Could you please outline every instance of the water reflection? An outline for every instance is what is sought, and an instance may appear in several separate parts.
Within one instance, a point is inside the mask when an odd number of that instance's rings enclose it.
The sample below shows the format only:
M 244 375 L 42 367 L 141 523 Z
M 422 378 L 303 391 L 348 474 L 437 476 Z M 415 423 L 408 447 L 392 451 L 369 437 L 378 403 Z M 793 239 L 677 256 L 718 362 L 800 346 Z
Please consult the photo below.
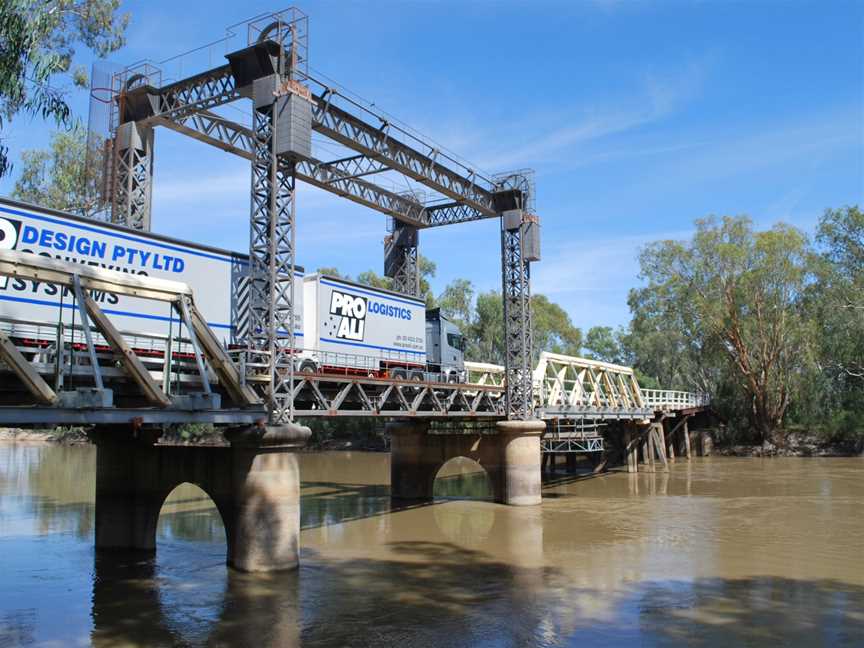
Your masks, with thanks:
M 289 573 L 270 576 L 250 575 L 225 570 L 222 560 L 208 565 L 194 561 L 195 569 L 183 568 L 175 559 L 183 560 L 186 556 L 169 554 L 157 560 L 127 552 L 96 556 L 93 586 L 93 628 L 90 641 L 96 646 L 248 645 L 270 647 L 299 645 L 297 573 Z
M 492 485 L 487 473 L 478 462 L 466 457 L 455 457 L 444 463 L 437 473 L 433 489 L 433 495 L 437 498 L 460 499 L 478 499 L 491 501 L 493 497 Z
M 208 542 L 224 542 L 226 537 L 223 522 L 216 509 L 213 501 L 206 492 L 196 485 L 189 483 L 182 483 L 173 489 L 167 497 L 160 511 L 157 529 L 157 540 Z
M 387 455 L 332 453 L 302 456 L 302 565 L 299 572 L 266 576 L 238 574 L 225 568 L 225 533 L 211 500 L 195 486 L 181 485 L 167 499 L 160 518 L 157 556 L 92 553 L 93 448 L 0 447 L 0 639 L 0 646 L 91 642 L 96 645 L 461 646 L 508 645 L 772 645 L 827 646 L 864 644 L 864 566 L 859 539 L 864 531 L 864 483 L 861 460 L 705 460 L 677 463 L 669 473 L 613 474 L 593 479 L 559 473 L 546 482 L 542 507 L 513 508 L 476 500 L 442 500 L 425 506 L 391 507 Z M 441 477 L 469 476 L 448 492 L 475 494 L 475 474 L 459 470 Z

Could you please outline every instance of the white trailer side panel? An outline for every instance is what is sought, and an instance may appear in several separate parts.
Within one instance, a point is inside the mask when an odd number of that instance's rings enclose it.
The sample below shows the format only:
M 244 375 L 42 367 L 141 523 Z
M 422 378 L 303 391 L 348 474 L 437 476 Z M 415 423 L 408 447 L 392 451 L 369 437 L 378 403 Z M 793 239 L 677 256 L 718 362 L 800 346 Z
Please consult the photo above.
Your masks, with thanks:
M 43 210 L 0 199 L 0 248 L 34 253 L 54 258 L 126 272 L 186 282 L 193 290 L 196 305 L 218 337 L 225 342 L 231 341 L 232 305 L 243 307 L 248 258 L 236 253 L 209 248 L 95 221 L 68 216 L 52 210 Z M 61 320 L 68 325 L 72 322 L 73 298 L 70 292 L 53 285 L 12 278 L 0 278 L 0 316 L 4 330 L 25 337 L 38 337 L 42 334 L 25 322 L 56 323 Z M 118 329 L 124 332 L 161 336 L 169 334 L 169 320 L 176 336 L 179 318 L 172 313 L 168 304 L 106 293 L 92 294 Z M 302 274 L 298 273 L 295 289 L 297 303 L 295 310 L 296 334 L 302 335 Z
M 328 276 L 312 275 L 305 279 L 306 320 L 306 344 L 315 341 L 315 350 L 319 364 L 367 369 L 372 365 L 375 369 L 384 361 L 422 366 L 426 364 L 425 313 L 425 301 L 389 291 L 384 291 Z

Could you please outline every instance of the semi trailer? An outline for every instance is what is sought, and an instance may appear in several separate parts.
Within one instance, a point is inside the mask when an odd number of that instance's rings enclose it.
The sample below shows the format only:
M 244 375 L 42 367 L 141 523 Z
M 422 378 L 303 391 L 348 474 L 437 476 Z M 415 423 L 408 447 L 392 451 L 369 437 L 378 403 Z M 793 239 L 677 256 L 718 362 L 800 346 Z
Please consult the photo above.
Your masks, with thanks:
M 412 380 L 465 382 L 463 339 L 457 327 L 436 309 L 427 312 L 423 299 L 318 273 L 306 276 L 302 267 L 295 267 L 294 312 L 295 370 L 305 373 L 337 373 Z M 193 243 L 39 207 L 0 197 L 0 247 L 119 271 L 181 281 L 192 287 L 198 309 L 226 347 L 239 343 L 236 327 L 245 306 L 249 260 L 245 254 Z M 39 347 L 55 342 L 60 329 L 68 342 L 75 343 L 76 308 L 71 291 L 50 284 L 0 276 L 0 329 L 22 346 Z M 178 317 L 166 304 L 107 293 L 92 295 L 137 353 L 153 356 L 164 352 L 171 337 L 179 335 Z
M 465 382 L 462 338 L 457 328 L 435 309 L 428 312 L 423 299 L 384 289 L 371 287 L 334 276 L 315 273 L 304 278 L 304 348 L 300 351 L 298 369 L 305 373 L 344 373 L 421 381 Z

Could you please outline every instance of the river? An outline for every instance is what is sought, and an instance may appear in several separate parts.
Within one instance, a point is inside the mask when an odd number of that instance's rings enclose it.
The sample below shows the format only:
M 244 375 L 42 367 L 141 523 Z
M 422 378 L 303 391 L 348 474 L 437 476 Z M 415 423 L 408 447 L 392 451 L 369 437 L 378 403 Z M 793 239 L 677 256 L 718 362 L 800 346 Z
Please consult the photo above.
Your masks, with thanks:
M 0 444 L 0 646 L 43 645 L 427 646 L 864 646 L 864 459 L 706 458 L 677 462 L 668 473 L 630 475 L 618 472 L 588 479 L 559 473 L 546 483 L 541 507 L 514 508 L 479 500 L 438 499 L 430 504 L 394 510 L 389 499 L 389 458 L 387 454 L 335 452 L 301 455 L 302 501 L 301 568 L 296 572 L 265 576 L 240 574 L 225 568 L 225 530 L 209 499 L 196 486 L 184 485 L 172 492 L 160 515 L 156 557 L 116 554 L 96 557 L 93 551 L 95 447 Z M 440 495 L 489 494 L 485 476 L 463 462 L 448 465 L 435 487 Z

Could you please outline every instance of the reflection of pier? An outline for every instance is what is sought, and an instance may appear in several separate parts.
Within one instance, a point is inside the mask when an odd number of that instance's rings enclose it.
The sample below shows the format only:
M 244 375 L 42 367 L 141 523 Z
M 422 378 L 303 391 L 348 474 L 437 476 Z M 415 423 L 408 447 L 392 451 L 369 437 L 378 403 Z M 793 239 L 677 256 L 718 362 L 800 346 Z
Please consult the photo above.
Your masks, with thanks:
M 176 484 L 189 481 L 202 487 L 215 501 L 228 531 L 228 563 L 245 570 L 266 570 L 293 567 L 298 562 L 298 472 L 293 451 L 305 444 L 309 429 L 292 424 L 266 426 L 265 402 L 223 348 L 197 311 L 191 290 L 183 284 L 85 267 L 12 251 L 0 251 L 0 274 L 53 283 L 74 293 L 84 343 L 67 343 L 62 324 L 57 325 L 56 345 L 30 346 L 3 333 L 1 356 L 17 380 L 4 382 L 0 421 L 9 424 L 95 424 L 90 436 L 98 446 L 96 497 L 96 546 L 153 550 L 159 507 Z M 640 447 L 651 471 L 656 457 L 665 465 L 674 452 L 673 436 L 683 434 L 686 456 L 691 455 L 687 419 L 703 406 L 684 394 L 643 396 L 630 368 L 583 359 L 543 353 L 533 377 L 534 420 L 505 420 L 502 408 L 506 386 L 504 367 L 469 365 L 474 383 L 448 384 L 323 375 L 301 375 L 295 383 L 295 404 L 304 416 L 378 416 L 398 419 L 389 426 L 392 441 L 391 494 L 396 499 L 430 500 L 436 473 L 447 460 L 461 456 L 476 460 L 488 474 L 494 501 L 515 505 L 539 504 L 542 453 L 606 453 L 602 434 L 617 430 L 625 441 L 628 469 L 638 470 L 635 454 Z M 186 330 L 187 338 L 165 339 L 162 358 L 140 353 L 89 295 L 99 289 L 168 303 Z M 162 423 L 200 422 L 225 425 L 231 448 L 158 446 Z M 664 421 L 679 417 L 676 425 L 664 437 Z M 174 364 L 175 349 L 185 351 L 185 361 Z

